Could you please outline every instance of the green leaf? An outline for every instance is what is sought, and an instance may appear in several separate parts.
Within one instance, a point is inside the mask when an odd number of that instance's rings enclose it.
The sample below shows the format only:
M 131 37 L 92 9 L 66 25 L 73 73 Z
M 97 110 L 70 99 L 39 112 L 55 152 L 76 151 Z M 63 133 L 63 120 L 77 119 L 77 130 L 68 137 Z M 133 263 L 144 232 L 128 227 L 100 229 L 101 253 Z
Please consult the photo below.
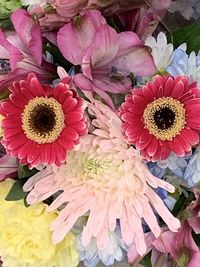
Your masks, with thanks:
M 15 201 L 23 199 L 27 196 L 27 193 L 24 192 L 22 188 L 24 183 L 22 180 L 17 180 L 13 185 L 5 199 L 5 200 L 10 201 Z
M 28 167 L 28 165 L 23 165 L 19 164 L 18 171 L 18 177 L 19 179 L 28 178 L 32 176 L 38 172 L 38 170 L 34 168 L 30 170 Z
M 186 196 L 185 198 L 184 194 L 181 194 L 174 207 L 172 211 L 172 214 L 175 216 L 177 216 L 179 213 L 185 206 Z
M 189 53 L 193 51 L 198 52 L 200 49 L 200 25 L 198 24 L 194 24 L 187 27 L 177 30 L 171 34 L 171 40 L 176 48 L 183 43 L 187 43 L 187 52 Z M 172 39 L 173 37 L 173 41 Z
M 152 267 L 151 260 L 151 252 L 150 252 L 139 262 L 146 267 Z

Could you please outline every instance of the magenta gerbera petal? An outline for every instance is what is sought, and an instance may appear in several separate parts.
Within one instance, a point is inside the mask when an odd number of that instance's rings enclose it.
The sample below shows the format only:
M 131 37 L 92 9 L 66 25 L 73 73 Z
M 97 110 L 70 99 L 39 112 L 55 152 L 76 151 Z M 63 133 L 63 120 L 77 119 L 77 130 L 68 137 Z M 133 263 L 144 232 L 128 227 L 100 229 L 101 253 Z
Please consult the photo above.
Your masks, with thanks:
M 135 145 L 137 149 L 141 151 L 142 156 L 149 160 L 155 161 L 160 159 L 165 160 L 169 155 L 170 151 L 172 151 L 181 157 L 187 155 L 191 150 L 192 146 L 196 146 L 199 142 L 200 132 L 200 121 L 198 115 L 199 114 L 200 98 L 199 90 L 197 90 L 196 84 L 189 84 L 188 78 L 184 76 L 181 76 L 174 78 L 170 76 L 156 76 L 156 80 L 150 82 L 141 88 L 134 89 L 131 95 L 129 95 L 119 109 L 119 115 L 123 121 L 123 130 L 129 143 Z
M 2 142 L 6 149 L 8 154 L 18 157 L 23 163 L 28 163 L 31 167 L 36 166 L 39 164 L 54 164 L 61 165 L 66 159 L 66 154 L 67 150 L 73 149 L 75 145 L 79 142 L 79 137 L 86 133 L 86 121 L 83 115 L 82 98 L 78 97 L 75 91 L 69 87 L 69 80 L 61 81 L 54 89 L 49 86 L 40 83 L 35 74 L 30 74 L 27 79 L 27 81 L 20 81 L 19 83 L 15 83 L 11 91 L 10 99 L 2 102 L 0 108 L 0 112 L 5 118 L 2 122 L 2 127 L 4 131 L 4 134 Z M 65 101 L 61 100 L 63 93 L 65 96 Z M 35 150 L 40 151 L 37 154 Z M 25 93 L 26 97 L 22 97 Z

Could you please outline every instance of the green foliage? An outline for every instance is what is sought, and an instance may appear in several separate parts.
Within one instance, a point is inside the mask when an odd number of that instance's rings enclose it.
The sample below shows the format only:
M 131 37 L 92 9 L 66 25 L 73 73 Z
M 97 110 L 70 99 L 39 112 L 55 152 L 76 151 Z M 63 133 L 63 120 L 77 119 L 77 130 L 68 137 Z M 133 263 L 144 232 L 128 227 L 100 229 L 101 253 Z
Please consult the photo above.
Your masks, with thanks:
M 0 0 L 0 20 L 6 19 L 9 18 L 9 17 L 11 13 L 12 12 L 20 8 L 21 8 L 21 1 L 19 0 Z
M 200 49 L 200 24 L 194 24 L 184 28 L 181 28 L 177 30 L 171 34 L 171 42 L 174 44 L 175 48 L 176 48 L 183 43 L 187 43 L 187 52 L 189 53 L 192 51 L 198 52 Z
M 177 201 L 172 211 L 172 214 L 175 216 L 177 216 L 179 213 L 185 206 L 186 196 L 185 198 L 184 194 L 181 194 L 181 195 Z
M 139 262 L 146 267 L 152 267 L 151 260 L 151 252 L 150 252 Z
M 37 169 L 34 168 L 30 170 L 28 167 L 28 165 L 23 165 L 19 164 L 18 171 L 18 177 L 19 179 L 28 178 L 32 176 L 38 172 Z
M 24 183 L 22 180 L 17 180 L 13 185 L 5 199 L 5 200 L 10 201 L 15 201 L 23 199 L 27 196 L 27 193 L 24 192 L 22 188 Z

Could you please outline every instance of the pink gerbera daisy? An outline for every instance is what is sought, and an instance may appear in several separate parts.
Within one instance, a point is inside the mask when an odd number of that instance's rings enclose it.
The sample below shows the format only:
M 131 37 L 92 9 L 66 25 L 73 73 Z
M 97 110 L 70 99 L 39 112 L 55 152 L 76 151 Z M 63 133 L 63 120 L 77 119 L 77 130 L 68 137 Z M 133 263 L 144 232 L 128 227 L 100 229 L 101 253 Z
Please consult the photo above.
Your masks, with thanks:
M 41 164 L 55 164 L 59 165 L 65 161 L 66 157 L 66 151 L 73 148 L 79 141 L 79 136 L 86 134 L 86 124 L 83 116 L 82 99 L 78 97 L 75 91 L 70 88 L 69 83 L 70 79 L 68 78 L 62 80 L 54 89 L 48 85 L 42 85 L 37 78 L 35 74 L 29 74 L 27 81 L 23 80 L 14 83 L 11 89 L 11 93 L 9 99 L 2 101 L 0 107 L 0 112 L 5 118 L 2 122 L 2 127 L 4 131 L 2 143 L 5 146 L 7 153 L 14 157 L 18 157 L 23 164 L 29 163 L 31 167 L 37 166 Z
M 174 152 L 181 157 L 189 153 L 190 153 L 192 146 L 199 144 L 200 128 L 200 121 L 199 117 L 200 109 L 200 92 L 195 83 L 190 85 L 187 77 L 181 76 L 174 78 L 170 76 L 156 76 L 156 80 L 150 82 L 141 88 L 134 89 L 119 109 L 119 115 L 124 122 L 123 125 L 123 129 L 129 143 L 135 145 L 137 149 L 141 151 L 142 156 L 148 160 L 163 160 L 167 158 L 172 150 Z

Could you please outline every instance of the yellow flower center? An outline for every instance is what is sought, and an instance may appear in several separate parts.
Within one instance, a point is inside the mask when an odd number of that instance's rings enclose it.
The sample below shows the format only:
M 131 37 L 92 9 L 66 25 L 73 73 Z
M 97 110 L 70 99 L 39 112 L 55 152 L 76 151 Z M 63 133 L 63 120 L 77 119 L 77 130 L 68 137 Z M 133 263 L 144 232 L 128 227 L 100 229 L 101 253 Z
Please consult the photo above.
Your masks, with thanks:
M 170 97 L 163 97 L 158 99 L 157 99 L 149 104 L 147 106 L 145 110 L 144 109 L 143 117 L 145 126 L 151 134 L 155 136 L 156 138 L 164 141 L 165 140 L 171 140 L 180 133 L 185 126 L 185 110 L 182 103 Z
M 22 127 L 27 138 L 40 144 L 48 143 L 52 143 L 58 138 L 64 127 L 64 115 L 61 104 L 53 98 L 40 97 L 36 97 L 28 102 L 22 114 Z

